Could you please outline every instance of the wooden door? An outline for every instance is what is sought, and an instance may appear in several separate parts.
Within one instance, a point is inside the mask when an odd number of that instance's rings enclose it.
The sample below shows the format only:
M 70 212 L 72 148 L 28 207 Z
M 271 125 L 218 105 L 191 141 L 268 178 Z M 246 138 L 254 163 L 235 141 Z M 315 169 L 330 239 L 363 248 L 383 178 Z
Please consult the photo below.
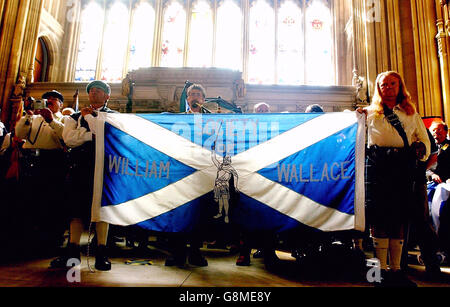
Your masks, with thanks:
M 34 61 L 34 82 L 42 82 L 47 81 L 48 59 L 48 51 L 45 43 L 43 39 L 39 37 L 38 41 L 37 48 Z

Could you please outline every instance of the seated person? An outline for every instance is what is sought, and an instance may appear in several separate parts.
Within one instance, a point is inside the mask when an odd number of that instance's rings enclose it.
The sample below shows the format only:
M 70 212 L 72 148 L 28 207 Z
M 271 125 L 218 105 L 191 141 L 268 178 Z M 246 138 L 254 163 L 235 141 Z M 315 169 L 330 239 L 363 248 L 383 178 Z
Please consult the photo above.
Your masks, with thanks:
M 448 131 L 448 126 L 443 122 L 433 122 L 430 127 L 430 131 L 432 134 L 439 148 L 437 160 L 436 164 L 431 167 L 427 172 L 427 177 L 436 183 L 440 183 L 445 182 L 450 178 L 450 152 L 449 148 L 450 142 L 447 137 Z
M 450 251 L 450 208 L 447 200 L 450 187 L 450 142 L 447 137 L 448 131 L 447 125 L 443 122 L 435 122 L 430 126 L 430 130 L 438 146 L 437 162 L 427 172 L 427 178 L 431 181 L 428 185 L 428 193 L 431 204 L 430 210 L 434 228 L 438 235 L 441 250 L 448 255 Z

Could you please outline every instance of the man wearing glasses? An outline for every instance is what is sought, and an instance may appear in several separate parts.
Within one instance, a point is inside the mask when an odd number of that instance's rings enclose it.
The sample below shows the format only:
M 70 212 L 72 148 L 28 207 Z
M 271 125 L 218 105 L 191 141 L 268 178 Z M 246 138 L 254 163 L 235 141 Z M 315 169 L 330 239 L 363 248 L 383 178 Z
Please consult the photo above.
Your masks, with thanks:
M 187 113 L 205 113 L 203 106 L 205 102 L 206 92 L 203 86 L 199 84 L 192 84 L 187 90 L 187 96 L 188 108 Z
M 188 255 L 188 261 L 191 265 L 200 266 L 207 266 L 208 264 L 207 260 L 201 253 L 200 249 L 203 245 L 203 242 L 200 228 L 197 225 L 192 232 L 188 234 L 178 234 L 180 233 L 171 234 L 169 238 L 169 248 L 171 255 L 165 260 L 165 266 L 177 266 L 181 267 L 185 265 L 187 253 Z M 187 99 L 188 107 L 187 114 L 202 113 L 206 113 L 203 105 L 205 101 L 206 92 L 203 86 L 199 84 L 192 84 L 187 90 Z M 185 249 L 188 242 L 190 246 L 189 250 Z

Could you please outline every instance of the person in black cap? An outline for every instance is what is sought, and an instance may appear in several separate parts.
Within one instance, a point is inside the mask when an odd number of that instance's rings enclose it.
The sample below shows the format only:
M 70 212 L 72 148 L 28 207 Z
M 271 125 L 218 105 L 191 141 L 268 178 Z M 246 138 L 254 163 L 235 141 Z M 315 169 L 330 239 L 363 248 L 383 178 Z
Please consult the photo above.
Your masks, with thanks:
M 42 95 L 42 99 L 46 99 L 48 100 L 50 98 L 54 99 L 58 99 L 60 104 L 60 109 L 62 106 L 63 101 L 64 103 L 64 98 L 62 94 L 59 92 L 55 90 L 54 90 L 46 92 Z
M 97 116 L 98 112 L 115 112 L 107 107 L 107 102 L 110 97 L 111 90 L 109 85 L 103 81 L 97 80 L 88 84 L 86 89 L 89 96 L 90 105 L 69 116 L 63 132 L 63 138 L 66 144 L 70 147 L 71 167 L 69 174 L 70 182 L 77 186 L 77 192 L 70 195 L 69 207 L 71 219 L 70 224 L 70 238 L 64 255 L 53 260 L 50 265 L 52 267 L 61 268 L 65 268 L 69 259 L 74 258 L 80 259 L 80 241 L 84 226 L 90 222 L 91 207 L 93 192 L 95 161 L 95 141 Z M 106 271 L 111 270 L 111 263 L 107 256 L 106 246 L 109 226 L 106 222 L 96 222 L 95 226 L 97 238 L 97 242 L 95 262 L 95 268 L 99 270 Z
M 30 193 L 24 193 L 22 199 L 22 205 L 27 206 L 31 203 L 36 204 L 26 210 L 31 210 L 29 215 L 32 219 L 34 226 L 32 233 L 37 237 L 32 242 L 39 245 L 39 250 L 53 252 L 61 244 L 65 228 L 62 219 L 63 213 L 59 204 L 63 196 L 60 189 L 50 189 L 51 185 L 58 184 L 64 180 L 65 174 L 64 144 L 62 138 L 62 134 L 66 118 L 60 112 L 62 105 L 63 97 L 58 91 L 52 91 L 44 94 L 41 101 L 31 100 L 32 104 L 26 110 L 26 115 L 19 119 L 15 127 L 15 135 L 20 139 L 24 140 L 22 155 L 20 159 L 20 186 L 28 188 Z

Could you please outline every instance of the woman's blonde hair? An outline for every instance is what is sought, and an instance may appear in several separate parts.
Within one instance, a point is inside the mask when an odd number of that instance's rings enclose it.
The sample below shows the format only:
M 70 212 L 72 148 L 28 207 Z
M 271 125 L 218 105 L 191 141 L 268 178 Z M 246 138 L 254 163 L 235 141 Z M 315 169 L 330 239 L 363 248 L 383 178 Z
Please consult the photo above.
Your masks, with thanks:
M 380 89 L 380 85 L 379 83 L 382 77 L 388 76 L 392 76 L 396 77 L 399 81 L 399 92 L 397 98 L 397 104 L 408 114 L 406 115 L 411 115 L 415 113 L 416 109 L 414 105 L 411 101 L 411 96 L 407 89 L 404 81 L 402 77 L 398 72 L 394 71 L 387 71 L 379 74 L 376 79 L 376 86 L 374 90 L 374 93 L 370 107 L 378 114 L 384 114 L 383 105 Z

